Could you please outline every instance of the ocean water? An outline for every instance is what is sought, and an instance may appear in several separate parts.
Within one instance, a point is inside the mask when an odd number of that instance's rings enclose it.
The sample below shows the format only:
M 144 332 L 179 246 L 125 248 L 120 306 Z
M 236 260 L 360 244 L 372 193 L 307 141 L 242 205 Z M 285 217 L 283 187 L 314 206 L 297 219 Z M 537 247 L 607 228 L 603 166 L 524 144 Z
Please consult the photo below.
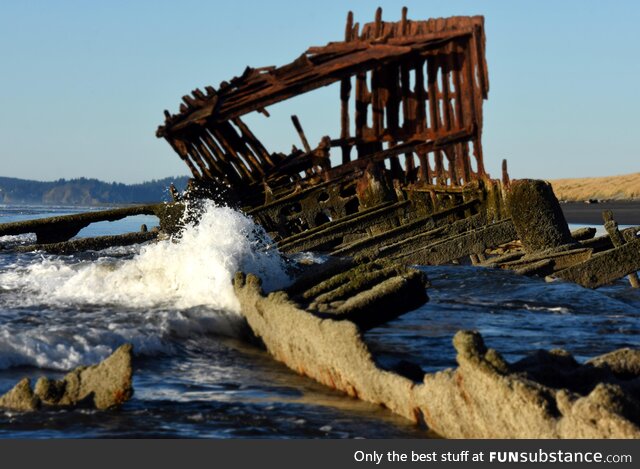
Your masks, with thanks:
M 41 438 L 63 437 L 314 438 L 423 438 L 423 433 L 389 411 L 345 396 L 298 375 L 272 360 L 267 353 L 251 344 L 230 283 L 237 269 L 262 275 L 266 289 L 277 289 L 292 281 L 286 267 L 291 261 L 268 249 L 266 234 L 246 216 L 226 208 L 210 206 L 197 226 L 187 228 L 181 239 L 61 257 L 40 252 L 17 254 L 7 247 L 29 241 L 28 236 L 0 237 L 0 297 L 0 394 L 8 390 L 22 377 L 61 376 L 76 365 L 97 363 L 125 341 L 135 345 L 134 398 L 117 411 L 49 410 L 30 414 L 0 410 L 0 437 Z M 381 362 L 409 357 L 427 372 L 455 365 L 451 338 L 458 329 L 478 329 L 488 344 L 514 360 L 537 348 L 566 348 L 580 360 L 621 347 L 640 345 L 640 291 L 630 289 L 625 281 L 594 291 L 561 282 L 549 283 L 500 271 L 467 266 L 422 267 L 430 279 L 430 303 L 366 334 L 365 338 Z M 79 208 L 0 206 L 0 223 L 85 210 Z M 158 223 L 154 217 L 138 216 L 119 221 L 94 224 L 79 235 L 87 236 L 137 231 L 143 222 L 150 227 Z

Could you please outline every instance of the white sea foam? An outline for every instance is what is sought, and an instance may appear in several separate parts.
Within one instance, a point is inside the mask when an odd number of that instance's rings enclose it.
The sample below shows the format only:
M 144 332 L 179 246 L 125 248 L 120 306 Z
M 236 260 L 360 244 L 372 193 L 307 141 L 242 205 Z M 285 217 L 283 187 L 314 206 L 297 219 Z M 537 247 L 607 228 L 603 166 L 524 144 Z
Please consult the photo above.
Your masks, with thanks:
M 281 258 L 276 250 L 260 249 L 267 246 L 264 232 L 246 216 L 229 208 L 210 205 L 205 210 L 198 224 L 189 226 L 178 240 L 166 240 L 143 246 L 138 254 L 131 259 L 122 260 L 105 257 L 94 261 L 71 264 L 60 258 L 44 258 L 21 268 L 10 269 L 0 274 L 0 285 L 5 289 L 22 291 L 29 294 L 30 301 L 51 304 L 108 304 L 138 308 L 162 306 L 183 309 L 204 305 L 226 311 L 238 311 L 239 306 L 231 285 L 232 277 L 237 270 L 256 273 L 263 277 L 265 289 L 273 289 L 286 283 L 288 278 Z
M 37 240 L 35 234 L 29 233 L 28 234 L 12 235 L 8 235 L 0 236 L 0 244 L 10 244 L 29 243 L 33 243 Z
M 0 309 L 2 328 L 0 332 L 0 368 L 23 364 L 64 369 L 103 358 L 115 347 L 124 342 L 133 342 L 138 352 L 151 354 L 166 351 L 174 339 L 207 333 L 233 334 L 241 322 L 238 302 L 232 287 L 232 277 L 238 270 L 255 273 L 262 277 L 264 288 L 268 290 L 284 286 L 289 280 L 283 261 L 277 251 L 269 248 L 266 233 L 246 216 L 229 208 L 207 205 L 198 223 L 187 227 L 179 239 L 166 240 L 142 246 L 137 254 L 125 260 L 106 255 L 94 261 L 78 261 L 68 257 L 35 256 L 25 265 L 24 258 L 0 272 Z
M 0 329 L 0 369 L 22 365 L 65 370 L 83 364 L 95 363 L 107 357 L 115 348 L 124 343 L 132 343 L 137 355 L 154 356 L 164 354 L 173 354 L 178 343 L 206 334 L 233 336 L 238 334 L 242 324 L 237 314 L 223 311 L 217 311 L 202 307 L 182 311 L 168 310 L 127 311 L 101 308 L 92 312 L 68 310 L 39 311 L 38 316 L 17 313 L 13 322 L 6 324 Z M 23 326 L 28 321 L 28 327 Z

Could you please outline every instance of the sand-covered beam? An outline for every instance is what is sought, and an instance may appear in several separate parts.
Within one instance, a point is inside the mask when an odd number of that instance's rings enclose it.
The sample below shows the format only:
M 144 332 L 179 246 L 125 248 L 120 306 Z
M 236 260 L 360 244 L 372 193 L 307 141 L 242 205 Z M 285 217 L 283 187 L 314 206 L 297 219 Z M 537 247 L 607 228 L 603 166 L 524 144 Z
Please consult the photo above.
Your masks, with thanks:
M 361 330 L 367 330 L 382 324 L 418 307 L 429 300 L 426 293 L 427 279 L 422 272 L 400 264 L 382 261 L 372 261 L 359 264 L 337 260 L 327 265 L 311 265 L 300 280 L 285 290 L 291 300 L 302 308 L 311 312 L 321 318 L 330 318 L 336 320 L 348 320 L 358 325 Z
M 360 329 L 350 321 L 340 321 L 319 317 L 301 308 L 282 291 L 263 295 L 258 277 L 240 274 L 235 277 L 234 287 L 249 326 L 274 358 L 297 372 L 354 397 L 383 406 L 444 437 L 453 438 L 640 438 L 639 416 L 635 410 L 640 404 L 635 393 L 640 377 L 640 352 L 636 350 L 623 350 L 597 358 L 584 365 L 577 364 L 567 353 L 553 352 L 536 356 L 528 361 L 510 364 L 494 350 L 486 348 L 480 334 L 468 331 L 458 332 L 453 340 L 457 353 L 458 368 L 424 375 L 422 379 L 415 381 L 415 376 L 403 376 L 402 371 L 385 370 L 378 365 L 362 338 Z M 568 376 L 570 386 L 564 387 L 560 382 L 563 376 Z
M 129 343 L 121 346 L 103 361 L 98 364 L 90 366 L 81 366 L 71 371 L 59 380 L 52 380 L 45 377 L 40 377 L 32 389 L 29 379 L 25 378 L 0 398 L 0 408 L 22 411 L 32 411 L 47 407 L 60 408 L 66 408 L 80 406 L 93 408 L 101 410 L 118 407 L 131 398 L 133 394 L 132 379 L 133 370 L 132 365 L 132 347 Z

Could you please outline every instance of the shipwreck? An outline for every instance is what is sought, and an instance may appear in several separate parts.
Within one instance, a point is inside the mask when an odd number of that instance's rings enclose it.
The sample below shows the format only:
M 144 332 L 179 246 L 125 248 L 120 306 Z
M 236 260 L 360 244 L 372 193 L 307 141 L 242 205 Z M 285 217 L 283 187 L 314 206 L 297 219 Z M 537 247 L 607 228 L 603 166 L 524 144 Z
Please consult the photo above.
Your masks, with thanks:
M 619 350 L 581 365 L 563 351 L 540 352 L 517 363 L 507 363 L 498 352 L 486 348 L 479 334 L 462 330 L 454 338 L 459 368 L 430 374 L 408 364 L 392 371 L 379 367 L 360 334 L 428 302 L 426 275 L 410 265 L 471 264 L 597 288 L 628 275 L 632 287 L 637 287 L 640 267 L 640 226 L 620 231 L 612 213 L 603 214 L 607 235 L 596 237 L 593 227 L 571 232 L 549 183 L 537 180 L 511 180 L 504 160 L 500 177 L 492 179 L 485 169 L 482 143 L 483 105 L 489 92 L 484 23 L 482 16 L 410 20 L 404 7 L 400 22 L 383 21 L 381 8 L 371 23 L 358 25 L 349 12 L 343 40 L 308 49 L 293 62 L 279 67 L 248 68 L 238 77 L 184 96 L 176 114 L 167 111 L 156 135 L 166 140 L 193 174 L 185 194 L 172 190 L 174 202 L 0 225 L 0 235 L 36 232 L 36 243 L 14 249 L 64 252 L 148 241 L 165 234 L 178 234 L 185 217 L 198 217 L 191 202 L 208 198 L 240 209 L 264 227 L 281 253 L 312 251 L 330 256 L 328 262 L 300 267 L 297 281 L 285 290 L 264 295 L 257 277 L 239 273 L 233 283 L 249 326 L 271 354 L 294 370 L 351 395 L 386 407 L 445 437 L 640 437 L 640 350 Z M 302 146 L 286 154 L 269 151 L 242 119 L 251 112 L 269 115 L 267 107 L 331 84 L 339 84 L 340 135 L 325 136 L 313 148 L 297 116 L 290 116 Z M 100 238 L 71 239 L 83 227 L 97 220 L 112 220 L 139 213 L 156 214 L 160 220 L 160 229 Z
M 249 68 L 229 81 L 184 95 L 178 114 L 165 111 L 165 120 L 155 133 L 169 143 L 193 174 L 185 196 L 173 191 L 174 203 L 133 207 L 0 225 L 0 235 L 36 233 L 36 243 L 19 249 L 61 252 L 148 241 L 158 236 L 158 230 L 98 239 L 69 240 L 90 223 L 140 214 L 154 214 L 160 218 L 160 233 L 179 232 L 184 200 L 208 198 L 241 209 L 266 229 L 281 252 L 315 251 L 339 257 L 377 257 L 408 264 L 432 265 L 464 262 L 577 283 L 593 289 L 628 275 L 632 286 L 638 287 L 636 272 L 640 269 L 638 226 L 620 231 L 611 213 L 603 213 L 607 235 L 596 237 L 593 228 L 570 232 L 552 188 L 544 181 L 510 180 L 505 160 L 500 178 L 493 178 L 485 171 L 482 145 L 483 103 L 489 92 L 483 17 L 455 17 L 418 21 L 408 20 L 406 7 L 399 22 L 385 22 L 379 9 L 374 22 L 361 26 L 348 14 L 344 40 L 310 48 L 294 61 L 281 67 Z M 312 149 L 297 116 L 291 116 L 302 145 L 286 155 L 268 150 L 241 118 L 253 112 L 268 115 L 267 107 L 331 84 L 340 84 L 340 135 L 326 136 Z

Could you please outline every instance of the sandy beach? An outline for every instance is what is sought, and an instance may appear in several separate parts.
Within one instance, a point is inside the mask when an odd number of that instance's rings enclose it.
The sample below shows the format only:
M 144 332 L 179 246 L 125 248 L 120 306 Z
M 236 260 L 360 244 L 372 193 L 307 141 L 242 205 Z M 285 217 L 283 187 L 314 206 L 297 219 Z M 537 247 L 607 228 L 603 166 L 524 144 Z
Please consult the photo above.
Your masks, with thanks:
M 640 200 L 640 173 L 624 174 L 624 175 L 581 178 L 553 179 L 549 181 L 552 185 L 556 195 L 560 200 L 573 201 L 582 201 L 590 199 L 605 200 Z

